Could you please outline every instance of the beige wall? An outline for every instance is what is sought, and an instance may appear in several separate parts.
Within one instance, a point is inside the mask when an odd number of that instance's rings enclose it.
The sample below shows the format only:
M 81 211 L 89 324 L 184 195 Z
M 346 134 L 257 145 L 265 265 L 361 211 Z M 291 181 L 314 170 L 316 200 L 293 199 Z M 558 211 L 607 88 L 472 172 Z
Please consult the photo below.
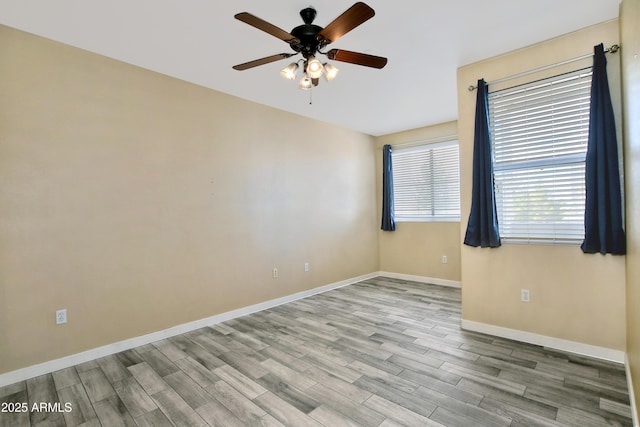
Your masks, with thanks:
M 626 228 L 628 253 L 627 258 L 627 352 L 635 390 L 636 408 L 640 408 L 640 28 L 638 24 L 640 20 L 640 0 L 623 0 L 620 11 L 620 22 L 622 66 L 622 79 L 624 95 L 623 112 L 624 117 L 626 192 Z
M 623 351 L 625 346 L 625 257 L 584 255 L 578 247 L 504 244 L 498 249 L 473 248 L 463 245 L 461 250 L 462 300 L 463 319 Z M 463 67 L 458 70 L 458 133 L 460 142 L 462 215 L 460 231 L 464 236 L 471 200 L 474 114 L 476 94 L 466 89 L 480 78 L 490 81 L 593 52 L 593 46 L 601 42 L 607 46 L 619 42 L 617 21 L 613 21 L 497 57 Z M 609 56 L 610 65 L 609 72 L 613 88 L 620 85 L 616 65 L 618 56 Z M 520 303 L 520 289 L 530 289 L 531 303 Z M 526 78 L 534 79 L 564 71 L 561 67 Z M 582 64 L 574 63 L 569 67 L 591 66 L 591 59 Z M 520 83 L 512 79 L 507 85 Z
M 372 137 L 258 105 L 50 41 L 0 26 L 0 369 L 2 373 L 311 288 L 377 271 L 375 152 Z M 56 327 L 53 314 L 60 308 L 68 308 L 68 324 Z M 279 279 L 271 278 L 273 266 L 279 267 Z M 303 263 L 310 262 L 311 272 L 303 273 Z
M 378 202 L 379 263 L 381 271 L 405 274 L 460 282 L 460 222 L 397 222 L 395 232 L 387 232 L 380 230 L 382 199 L 382 146 L 386 144 L 399 144 L 449 136 L 457 134 L 457 126 L 455 121 L 387 135 L 376 138 L 376 175 Z M 447 255 L 448 261 L 446 265 L 442 263 L 442 255 Z

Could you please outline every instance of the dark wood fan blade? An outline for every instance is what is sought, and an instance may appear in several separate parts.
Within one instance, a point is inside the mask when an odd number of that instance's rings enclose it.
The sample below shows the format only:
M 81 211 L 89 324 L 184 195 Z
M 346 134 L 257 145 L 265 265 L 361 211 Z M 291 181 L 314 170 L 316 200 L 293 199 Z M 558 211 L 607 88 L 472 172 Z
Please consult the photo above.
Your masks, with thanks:
M 322 30 L 318 34 L 319 41 L 324 45 L 334 42 L 347 33 L 374 16 L 375 14 L 374 10 L 363 2 L 358 2 L 329 24 Z
M 339 49 L 332 49 L 327 53 L 327 57 L 332 60 L 350 63 L 369 67 L 381 69 L 387 64 L 387 58 L 350 51 Z
M 294 54 L 282 53 L 251 61 L 233 66 L 234 69 L 239 70 L 244 70 L 248 69 L 273 62 L 293 56 Z
M 235 18 L 252 26 L 267 33 L 280 39 L 290 44 L 299 44 L 300 40 L 289 33 L 274 25 L 255 16 L 251 14 L 246 12 L 235 14 Z

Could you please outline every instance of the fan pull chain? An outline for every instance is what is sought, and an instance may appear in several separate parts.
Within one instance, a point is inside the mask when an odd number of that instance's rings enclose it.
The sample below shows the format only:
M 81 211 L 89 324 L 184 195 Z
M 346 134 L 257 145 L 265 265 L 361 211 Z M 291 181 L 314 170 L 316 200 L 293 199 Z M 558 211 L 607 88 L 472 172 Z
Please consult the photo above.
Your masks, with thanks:
M 309 105 L 312 105 L 312 94 L 313 88 L 312 86 L 309 90 Z

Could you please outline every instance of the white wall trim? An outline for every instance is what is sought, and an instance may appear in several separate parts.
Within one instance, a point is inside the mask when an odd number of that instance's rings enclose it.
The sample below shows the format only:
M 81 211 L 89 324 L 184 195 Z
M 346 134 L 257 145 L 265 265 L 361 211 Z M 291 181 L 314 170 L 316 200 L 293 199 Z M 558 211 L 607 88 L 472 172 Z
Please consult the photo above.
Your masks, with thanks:
M 638 408 L 636 405 L 635 394 L 632 379 L 630 367 L 630 362 L 627 355 L 625 355 L 625 370 L 627 381 L 629 393 L 630 403 L 632 415 L 633 424 L 635 427 L 639 427 L 640 425 L 638 410 Z
M 314 295 L 342 287 L 379 276 L 379 273 L 370 273 L 319 287 L 234 310 L 148 334 L 128 339 L 42 363 L 0 374 L 0 388 L 14 383 L 50 373 L 99 358 L 144 345 L 201 328 L 213 325 L 250 314 Z
M 377 275 L 397 279 L 404 280 L 420 282 L 444 286 L 457 288 L 461 288 L 461 282 L 445 279 L 441 279 L 421 276 L 398 273 L 391 272 L 379 271 Z
M 617 363 L 624 364 L 625 360 L 625 352 L 621 351 L 562 339 L 493 325 L 462 319 L 461 324 L 461 329 L 482 333 L 532 344 L 572 353 L 609 361 Z

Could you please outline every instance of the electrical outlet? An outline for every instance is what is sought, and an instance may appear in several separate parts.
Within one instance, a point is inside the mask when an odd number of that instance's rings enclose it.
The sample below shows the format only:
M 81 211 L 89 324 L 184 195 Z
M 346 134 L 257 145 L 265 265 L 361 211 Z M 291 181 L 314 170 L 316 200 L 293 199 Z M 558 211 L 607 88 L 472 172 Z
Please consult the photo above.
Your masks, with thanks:
M 526 303 L 530 302 L 530 291 L 526 289 L 522 289 L 521 292 L 521 301 Z
M 274 278 L 278 278 L 278 268 L 276 267 L 274 267 L 272 271 L 272 277 Z
M 310 263 L 306 262 L 304 264 L 304 270 L 305 272 L 309 272 L 310 268 L 309 264 Z
M 448 257 L 445 255 L 443 255 L 442 258 L 442 263 L 445 264 L 448 262 Z
M 67 311 L 66 309 L 56 310 L 56 324 L 63 324 L 67 323 Z

